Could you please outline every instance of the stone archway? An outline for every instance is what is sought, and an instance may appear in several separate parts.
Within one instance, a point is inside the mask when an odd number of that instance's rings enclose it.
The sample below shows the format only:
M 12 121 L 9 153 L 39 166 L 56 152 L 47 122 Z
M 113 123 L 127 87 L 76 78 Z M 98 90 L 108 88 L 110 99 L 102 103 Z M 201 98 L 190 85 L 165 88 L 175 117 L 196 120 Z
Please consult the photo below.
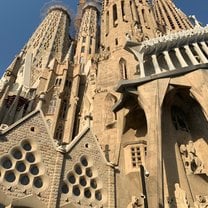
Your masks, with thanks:
M 164 174 L 164 189 L 165 199 L 172 199 L 170 201 L 174 198 L 175 184 L 179 183 L 181 188 L 188 194 L 188 200 L 193 204 L 195 196 L 203 194 L 208 194 L 207 186 L 208 178 L 206 175 L 206 168 L 208 171 L 208 164 L 206 159 L 208 156 L 208 123 L 204 115 L 201 107 L 197 100 L 193 98 L 190 92 L 190 88 L 176 86 L 166 94 L 162 108 L 162 143 L 164 167 L 163 166 Z M 200 191 L 197 187 L 198 183 L 201 186 Z

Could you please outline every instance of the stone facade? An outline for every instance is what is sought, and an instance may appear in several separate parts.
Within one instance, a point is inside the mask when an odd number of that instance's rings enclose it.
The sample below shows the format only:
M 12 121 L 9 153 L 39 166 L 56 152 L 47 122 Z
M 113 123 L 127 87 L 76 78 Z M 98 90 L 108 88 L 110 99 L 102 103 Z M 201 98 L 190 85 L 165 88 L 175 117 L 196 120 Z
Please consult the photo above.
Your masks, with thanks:
M 208 100 L 207 96 L 208 86 L 208 27 L 202 27 L 196 21 L 194 26 L 182 11 L 176 7 L 172 0 L 155 0 L 151 3 L 147 0 L 114 0 L 92 1 L 80 0 L 76 22 L 78 29 L 75 40 L 67 34 L 71 19 L 66 7 L 58 5 L 51 6 L 42 22 L 20 53 L 6 70 L 0 82 L 0 207 L 57 208 L 138 208 L 204 208 L 208 206 L 208 121 Z

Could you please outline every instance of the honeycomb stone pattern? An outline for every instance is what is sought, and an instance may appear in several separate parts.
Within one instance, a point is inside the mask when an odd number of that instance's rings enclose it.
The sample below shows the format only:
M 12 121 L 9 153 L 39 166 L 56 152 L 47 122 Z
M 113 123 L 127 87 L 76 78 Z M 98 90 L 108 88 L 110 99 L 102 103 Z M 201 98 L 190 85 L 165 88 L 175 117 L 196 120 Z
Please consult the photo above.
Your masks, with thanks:
M 45 171 L 42 163 L 41 160 L 40 154 L 39 154 L 37 149 L 37 145 L 34 141 L 30 141 L 30 140 L 25 139 L 21 141 L 19 145 L 14 147 L 10 149 L 8 153 L 1 156 L 0 159 L 0 183 L 1 183 L 8 187 L 18 186 L 19 188 L 26 189 L 33 188 L 38 193 L 42 191 L 46 188 L 48 181 L 46 176 L 44 175 Z
M 64 181 L 62 185 L 62 193 L 66 195 L 66 198 L 73 196 L 78 197 L 81 201 L 82 199 L 89 200 L 90 203 L 95 202 L 95 203 L 99 203 L 103 202 L 102 184 L 98 177 L 98 173 L 93 166 L 92 160 L 88 160 L 88 158 L 84 155 L 80 157 L 80 161 L 78 162 L 74 165 L 72 170 L 68 171 L 68 172 Z

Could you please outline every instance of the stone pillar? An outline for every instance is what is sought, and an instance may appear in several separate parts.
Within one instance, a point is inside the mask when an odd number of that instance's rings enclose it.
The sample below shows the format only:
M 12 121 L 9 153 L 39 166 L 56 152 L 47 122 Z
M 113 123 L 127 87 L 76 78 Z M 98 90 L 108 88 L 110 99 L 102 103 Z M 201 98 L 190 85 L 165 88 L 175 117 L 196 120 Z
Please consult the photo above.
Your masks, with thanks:
M 157 57 L 154 53 L 154 55 L 152 55 L 152 61 L 154 66 L 155 72 L 156 74 L 161 73 L 160 67 L 157 59 Z
M 140 75 L 141 79 L 143 77 L 145 77 L 144 65 L 143 60 L 143 54 L 139 56 L 137 56 L 139 62 L 140 70 Z
M 139 18 L 138 19 L 137 9 L 136 8 L 135 1 L 133 0 L 131 5 L 130 5 L 132 8 L 132 12 L 133 20 L 137 22 L 138 22 Z
M 177 56 L 178 60 L 180 63 L 182 67 L 187 67 L 188 65 L 185 61 L 182 55 L 181 54 L 180 50 L 178 49 L 180 48 L 175 48 L 174 51 L 175 49 L 176 58 Z
M 141 161 L 143 166 L 145 169 L 146 171 L 146 160 L 145 149 L 145 145 L 144 144 L 141 146 L 140 147 Z
M 52 80 L 53 72 L 54 69 L 50 69 L 48 70 L 49 72 L 47 78 L 48 76 L 48 78 L 46 82 L 45 89 L 44 87 L 44 92 L 47 92 L 48 89 L 51 89 L 49 88 L 53 86 L 50 86 L 50 81 Z M 54 67 L 54 66 L 53 65 L 53 67 Z
M 163 207 L 163 190 L 162 157 L 162 147 L 161 124 L 161 117 L 160 96 L 160 92 L 158 79 L 152 82 L 138 87 L 138 95 L 139 101 L 144 107 L 145 114 L 147 119 L 148 131 L 148 136 L 147 134 L 148 141 L 147 154 L 146 159 L 147 163 L 145 165 L 145 177 L 147 192 L 147 199 L 149 208 L 158 208 Z
M 115 184 L 116 180 L 115 182 L 114 169 L 116 167 L 110 167 L 109 165 L 108 174 L 108 178 L 109 176 L 108 181 L 108 208 L 115 208 L 116 204 L 115 199 L 116 199 L 115 194 Z
M 118 4 L 117 5 L 117 12 L 118 20 L 118 24 L 121 23 L 122 23 L 123 19 L 122 13 L 121 10 L 122 12 L 121 4 L 122 3 Z
M 92 37 L 92 41 L 91 39 L 92 42 L 90 46 L 91 48 L 91 54 L 93 57 L 96 51 L 96 42 L 95 38 Z
M 207 56 L 208 54 L 208 48 L 207 44 L 203 41 L 204 42 L 201 42 L 202 47 L 204 51 L 206 54 Z
M 2 96 L 0 100 L 0 123 L 3 118 L 5 114 L 5 110 L 4 112 L 5 106 L 5 100 L 8 94 L 10 86 L 8 85 L 7 85 L 3 95 Z
M 53 170 L 53 175 L 50 181 L 51 187 L 49 191 L 50 191 L 49 199 L 48 203 L 47 208 L 53 208 L 60 207 L 60 202 L 59 200 L 61 196 L 60 188 L 61 184 L 61 177 L 63 165 L 64 155 L 59 152 L 56 152 L 56 156 L 55 154 L 54 156 L 56 159 Z
M 80 82 L 81 65 L 76 65 L 73 72 L 73 79 L 71 89 L 71 96 L 69 97 L 69 101 L 70 107 L 67 113 L 66 117 L 66 121 L 65 126 L 67 127 L 64 132 L 64 143 L 67 144 L 71 142 L 72 141 L 73 129 L 76 127 L 74 127 L 76 111 L 77 110 L 78 98 Z
M 175 66 L 174 66 L 169 54 L 168 51 L 164 51 L 163 53 L 167 64 L 169 68 L 169 70 L 174 70 L 175 68 Z
M 203 53 L 200 48 L 198 44 L 199 43 L 193 43 L 194 48 L 199 56 L 203 63 L 207 63 L 208 61 L 208 60 Z
M 109 31 L 110 23 L 110 15 L 108 10 L 105 14 L 105 24 L 106 22 L 105 27 L 105 35 L 108 35 Z
M 183 47 L 185 48 L 185 50 L 193 65 L 196 65 L 200 63 L 198 62 L 190 49 L 191 48 L 187 45 Z

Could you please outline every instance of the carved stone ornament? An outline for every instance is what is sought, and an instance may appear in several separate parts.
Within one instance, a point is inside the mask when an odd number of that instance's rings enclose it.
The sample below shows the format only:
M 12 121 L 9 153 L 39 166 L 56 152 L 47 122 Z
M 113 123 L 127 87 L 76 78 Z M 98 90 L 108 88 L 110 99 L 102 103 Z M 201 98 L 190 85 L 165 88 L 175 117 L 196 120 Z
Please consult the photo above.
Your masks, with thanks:
M 109 49 L 103 46 L 101 46 L 100 50 L 100 54 L 98 60 L 99 58 L 99 61 L 107 60 L 110 56 L 110 52 Z
M 208 196 L 205 196 L 200 195 L 196 196 L 196 201 L 194 203 L 194 208 L 208 208 Z
M 186 145 L 182 144 L 180 147 L 180 150 L 184 164 L 186 170 L 188 174 L 192 174 L 191 173 L 198 175 L 196 174 L 204 174 L 208 175 L 208 171 L 204 169 L 204 167 L 203 163 L 198 156 L 195 146 L 193 141 L 188 141 L 190 142 Z

